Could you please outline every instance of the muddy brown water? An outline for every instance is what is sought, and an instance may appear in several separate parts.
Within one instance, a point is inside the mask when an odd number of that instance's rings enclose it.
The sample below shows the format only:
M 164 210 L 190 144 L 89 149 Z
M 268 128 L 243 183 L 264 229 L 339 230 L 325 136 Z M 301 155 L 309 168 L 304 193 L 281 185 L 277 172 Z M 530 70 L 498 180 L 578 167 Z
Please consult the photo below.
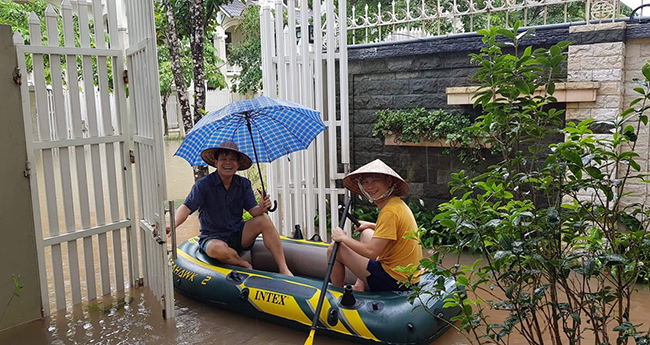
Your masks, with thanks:
M 55 313 L 50 317 L 0 332 L 0 345 L 63 344 L 155 344 L 160 345 L 187 344 L 303 344 L 308 335 L 307 331 L 296 330 L 257 320 L 202 304 L 177 294 L 175 302 L 176 317 L 174 321 L 162 320 L 160 307 L 147 288 L 129 289 L 125 295 L 104 299 L 86 306 L 76 306 L 71 311 Z M 180 143 L 171 141 L 166 144 L 168 196 L 171 200 L 182 201 L 193 183 L 191 169 L 183 159 L 172 156 Z M 644 323 L 642 329 L 647 331 L 650 324 L 650 289 L 643 284 L 633 296 L 632 311 L 635 323 Z M 459 345 L 470 343 L 464 334 L 454 329 L 450 329 L 431 344 Z M 193 214 L 178 230 L 178 243 L 198 234 L 198 218 Z M 344 342 L 317 335 L 313 344 L 339 344 Z M 461 264 L 470 264 L 475 260 L 470 255 L 460 256 Z M 517 336 L 512 336 L 510 344 L 526 344 L 526 341 Z M 585 339 L 584 344 L 593 344 L 593 340 Z M 500 315 L 492 315 L 498 319 Z

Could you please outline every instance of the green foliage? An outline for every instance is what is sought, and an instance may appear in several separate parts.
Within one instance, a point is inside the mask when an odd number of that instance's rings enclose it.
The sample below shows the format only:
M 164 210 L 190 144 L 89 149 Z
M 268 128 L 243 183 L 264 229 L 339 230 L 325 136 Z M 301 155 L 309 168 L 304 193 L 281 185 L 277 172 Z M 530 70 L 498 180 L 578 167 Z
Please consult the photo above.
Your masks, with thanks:
M 641 96 L 609 124 L 613 128 L 610 136 L 595 135 L 590 128 L 593 119 L 569 124 L 562 130 L 563 112 L 552 108 L 555 81 L 562 77 L 561 67 L 566 58 L 567 42 L 561 42 L 547 49 L 520 48 L 520 43 L 530 32 L 518 33 L 516 24 L 512 31 L 496 28 L 481 31 L 485 45 L 478 54 L 471 54 L 472 61 L 481 67 L 475 77 L 482 84 L 474 102 L 484 110 L 472 129 L 477 135 L 485 137 L 501 149 L 503 160 L 478 176 L 472 178 L 463 171 L 452 175 L 451 192 L 458 196 L 440 205 L 440 213 L 434 217 L 453 238 L 453 245 L 441 248 L 456 253 L 469 248 L 484 258 L 470 266 L 441 267 L 443 251 L 421 261 L 421 266 L 454 276 L 470 298 L 463 298 L 460 293 L 447 301 L 447 306 L 460 306 L 463 312 L 454 319 L 471 341 L 507 344 L 511 332 L 517 332 L 530 343 L 578 344 L 586 333 L 593 335 L 597 343 L 623 343 L 632 338 L 638 343 L 647 343 L 650 337 L 631 322 L 630 296 L 638 279 L 645 274 L 650 251 L 645 230 L 650 224 L 650 209 L 635 201 L 635 189 L 645 190 L 647 175 L 641 172 L 635 149 L 639 131 L 647 131 L 647 111 L 650 107 L 650 64 L 643 67 L 644 78 L 635 90 Z M 566 141 L 548 145 L 548 137 L 559 132 L 566 136 Z M 498 310 L 506 317 L 502 320 L 488 319 L 488 310 Z M 612 329 L 619 333 L 615 341 L 607 331 Z M 415 289 L 418 297 L 428 292 Z M 547 91 L 542 95 L 534 94 L 539 89 Z
M 262 63 L 261 52 L 260 23 L 259 11 L 261 6 L 255 5 L 250 5 L 244 10 L 242 22 L 240 26 L 242 30 L 244 41 L 237 43 L 232 43 L 230 47 L 229 63 L 234 66 L 240 66 L 242 70 L 240 75 L 234 78 L 233 82 L 232 91 L 242 94 L 249 92 L 255 93 L 261 89 L 262 71 L 261 67 Z
M 29 30 L 29 18 L 32 12 L 40 19 L 40 23 L 41 45 L 48 45 L 48 36 L 45 21 L 45 14 L 48 4 L 45 0 L 36 0 L 27 2 L 19 3 L 7 0 L 0 0 L 0 24 L 6 24 L 12 27 L 13 32 L 19 32 L 26 44 L 33 45 L 37 44 L 31 41 Z M 64 42 L 63 29 L 62 21 L 60 16 L 61 12 L 59 7 L 53 6 L 52 8 L 57 16 L 57 32 L 58 30 L 57 44 L 63 46 Z M 73 21 L 75 47 L 80 47 L 79 26 L 78 16 L 74 13 L 72 17 Z M 45 77 L 46 83 L 50 84 L 51 78 L 51 73 L 49 55 L 43 56 Z M 76 74 L 80 80 L 83 78 L 82 61 L 82 55 L 77 55 L 76 60 L 77 70 L 69 75 Z M 90 47 L 96 47 L 96 41 L 94 33 L 94 21 L 89 18 L 88 29 L 90 33 Z M 112 65 L 112 59 L 107 59 L 108 83 L 109 90 L 113 90 Z M 94 85 L 98 85 L 97 58 L 92 58 L 92 76 Z M 30 72 L 33 70 L 33 63 L 32 54 L 25 55 L 27 71 Z M 60 59 L 61 66 L 65 69 L 67 56 L 61 55 Z M 108 33 L 104 33 L 104 41 L 109 42 Z M 67 82 L 64 77 L 63 82 Z
M 29 26 L 28 21 L 31 13 L 33 12 L 40 18 L 45 18 L 45 12 L 47 5 L 46 0 L 37 0 L 19 4 L 9 0 L 0 0 L 0 24 L 6 24 L 12 26 L 13 32 L 19 32 L 24 39 L 29 43 Z M 48 36 L 43 22 L 41 29 L 41 34 L 44 39 Z
M 191 27 L 190 10 L 189 2 L 186 0 L 170 0 L 170 1 L 176 22 L 176 27 L 179 38 L 188 38 L 191 34 L 192 30 Z M 215 13 L 219 11 L 219 6 L 220 6 L 228 2 L 224 0 L 203 0 L 203 4 L 206 18 L 206 34 L 214 31 L 215 26 L 217 26 Z M 160 9 L 156 8 L 156 12 Z
M 377 122 L 374 127 L 372 136 L 385 138 L 393 134 L 396 136 L 396 140 L 403 142 L 413 142 L 417 143 L 421 140 L 425 140 L 448 139 L 454 141 L 459 141 L 468 145 L 471 143 L 470 133 L 464 129 L 472 125 L 468 117 L 459 113 L 449 113 L 441 109 L 428 111 L 423 108 L 416 108 L 407 111 L 403 110 L 392 111 L 387 109 L 377 111 Z
M 20 280 L 19 277 L 13 274 L 12 275 L 13 282 L 14 284 L 14 288 L 12 296 L 9 299 L 2 312 L 2 314 L 0 314 L 0 322 L 3 319 L 8 308 L 14 297 L 20 297 L 20 292 L 23 288 L 24 287 L 20 284 Z
M 165 34 L 167 30 L 167 20 L 164 6 L 158 1 L 155 10 L 155 16 L 156 34 L 159 69 L 160 90 L 161 95 L 170 94 L 174 85 L 174 81 L 167 38 Z M 190 86 L 194 76 L 193 71 L 194 61 L 193 63 L 188 33 L 189 17 L 187 2 L 183 1 L 172 1 L 172 6 L 175 12 L 175 17 L 177 28 L 182 27 L 183 31 L 179 32 L 179 40 L 178 44 L 181 58 L 181 68 L 183 73 L 186 89 Z M 212 43 L 214 33 L 214 29 L 207 29 L 206 33 L 204 47 L 205 69 L 205 75 L 208 88 L 213 89 L 222 89 L 228 86 L 224 77 L 219 68 L 225 63 L 216 55 L 216 49 Z M 209 21 L 208 28 L 211 28 L 215 24 Z M 206 11 L 212 8 L 206 3 Z M 187 23 L 182 21 L 186 19 Z
M 474 167 L 483 160 L 481 150 L 484 146 L 484 138 L 476 138 L 474 131 L 469 127 L 473 124 L 466 115 L 459 113 L 449 113 L 442 109 L 428 111 L 423 108 L 417 108 L 406 111 L 402 110 L 393 111 L 386 109 L 377 111 L 377 122 L 373 129 L 373 136 L 383 138 L 394 135 L 397 142 L 410 142 L 417 143 L 423 140 L 434 141 L 438 139 L 445 139 L 450 148 L 445 149 L 443 153 L 449 154 L 454 150 L 461 162 Z M 496 149 L 491 149 L 496 152 Z

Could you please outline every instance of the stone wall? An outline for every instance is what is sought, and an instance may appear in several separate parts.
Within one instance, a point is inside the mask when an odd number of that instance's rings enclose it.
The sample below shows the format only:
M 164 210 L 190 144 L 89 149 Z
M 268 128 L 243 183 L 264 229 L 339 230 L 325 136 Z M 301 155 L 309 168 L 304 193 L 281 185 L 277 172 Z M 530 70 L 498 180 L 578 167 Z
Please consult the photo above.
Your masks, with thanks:
M 444 148 L 422 147 L 386 146 L 383 140 L 372 136 L 372 130 L 377 119 L 375 113 L 382 109 L 408 109 L 419 107 L 462 112 L 473 118 L 477 115 L 471 104 L 451 104 L 447 88 L 459 88 L 478 85 L 471 80 L 478 68 L 470 63 L 469 54 L 478 52 L 482 46 L 481 36 L 474 34 L 465 34 L 392 43 L 360 45 L 349 48 L 349 80 L 352 170 L 379 157 L 409 182 L 412 190 L 406 199 L 422 199 L 429 208 L 449 199 L 448 184 L 451 174 L 465 168 L 454 153 L 445 155 Z M 571 41 L 567 66 L 567 85 L 562 87 L 567 103 L 557 104 L 560 108 L 566 106 L 568 121 L 593 117 L 600 120 L 613 119 L 633 97 L 630 83 L 633 76 L 639 76 L 641 67 L 650 53 L 650 23 L 617 23 L 572 26 L 564 25 L 534 28 L 537 34 L 523 43 L 536 47 L 547 47 L 563 40 Z M 648 141 L 646 132 L 643 153 L 648 160 Z
M 443 154 L 444 148 L 385 146 L 382 139 L 372 137 L 372 131 L 376 121 L 376 111 L 383 109 L 407 109 L 422 107 L 429 109 L 444 108 L 466 112 L 471 110 L 466 107 L 455 107 L 451 109 L 446 104 L 445 87 L 459 83 L 469 84 L 476 67 L 470 66 L 466 51 L 446 55 L 398 57 L 391 59 L 377 59 L 370 61 L 350 62 L 350 127 L 352 132 L 351 157 L 355 168 L 377 158 L 381 159 L 391 166 L 410 183 L 411 191 L 410 196 L 420 198 L 429 203 L 433 201 L 438 203 L 448 197 L 447 185 L 451 172 L 460 170 L 462 165 L 455 155 Z

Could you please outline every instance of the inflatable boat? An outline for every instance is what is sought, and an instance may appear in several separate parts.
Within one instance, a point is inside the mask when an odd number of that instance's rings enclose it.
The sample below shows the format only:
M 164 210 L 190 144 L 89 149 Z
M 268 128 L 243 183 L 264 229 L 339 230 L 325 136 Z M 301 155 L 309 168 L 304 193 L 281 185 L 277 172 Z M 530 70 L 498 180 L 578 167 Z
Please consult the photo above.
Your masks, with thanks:
M 175 291 L 198 301 L 255 318 L 309 331 L 316 308 L 327 267 L 327 244 L 319 241 L 299 240 L 282 237 L 283 247 L 289 269 L 297 276 L 291 277 L 280 274 L 270 253 L 259 237 L 251 250 L 241 257 L 251 263 L 254 269 L 249 269 L 223 264 L 209 257 L 199 249 L 198 236 L 183 242 L 177 249 L 177 259 L 172 259 Z M 444 308 L 444 299 L 457 288 L 454 280 L 429 274 L 422 277 L 419 284 L 424 287 L 433 286 L 436 279 L 445 279 L 445 291 L 438 291 L 415 300 L 412 305 L 408 300 L 410 292 L 383 292 L 375 293 L 354 291 L 329 285 L 322 309 L 316 333 L 360 343 L 411 344 L 428 344 L 447 330 L 451 326 L 450 319 L 461 311 L 456 308 Z M 346 283 L 353 283 L 356 278 L 349 271 L 346 277 Z

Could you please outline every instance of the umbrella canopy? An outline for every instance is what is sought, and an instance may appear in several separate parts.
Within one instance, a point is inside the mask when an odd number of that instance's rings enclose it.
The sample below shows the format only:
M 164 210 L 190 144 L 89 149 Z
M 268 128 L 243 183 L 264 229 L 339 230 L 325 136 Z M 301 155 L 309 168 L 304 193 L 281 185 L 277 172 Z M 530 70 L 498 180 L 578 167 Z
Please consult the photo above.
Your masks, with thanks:
M 185 159 L 193 166 L 206 165 L 201 156 L 201 152 L 206 149 L 216 147 L 226 140 L 231 140 L 256 163 L 269 162 L 295 151 L 306 149 L 316 136 L 325 129 L 320 113 L 297 103 L 265 97 L 258 97 L 253 99 L 233 102 L 221 109 L 208 113 L 192 128 L 175 154 Z

